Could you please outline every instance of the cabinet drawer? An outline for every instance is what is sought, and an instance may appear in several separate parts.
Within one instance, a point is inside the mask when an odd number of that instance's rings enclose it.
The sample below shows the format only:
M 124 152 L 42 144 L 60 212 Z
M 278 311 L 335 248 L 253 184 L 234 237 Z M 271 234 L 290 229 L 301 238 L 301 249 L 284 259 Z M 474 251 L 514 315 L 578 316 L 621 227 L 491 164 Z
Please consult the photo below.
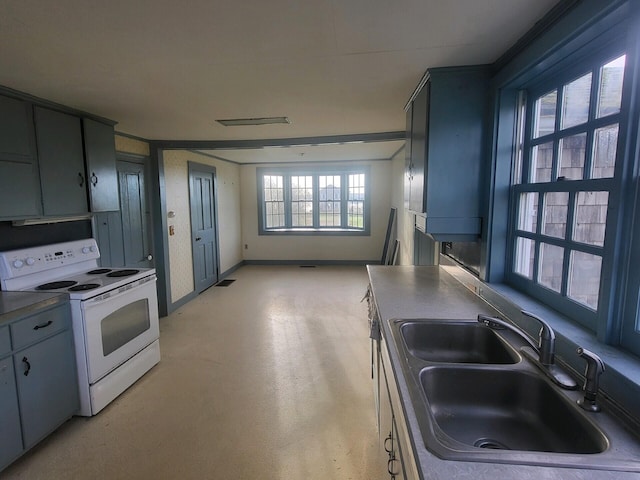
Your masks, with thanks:
M 0 357 L 7 353 L 11 352 L 11 345 L 9 332 L 9 328 L 6 326 L 0 328 Z
M 49 310 L 37 314 L 16 322 L 10 326 L 13 340 L 13 348 L 16 350 L 47 337 L 67 327 L 70 317 L 69 307 L 65 304 Z

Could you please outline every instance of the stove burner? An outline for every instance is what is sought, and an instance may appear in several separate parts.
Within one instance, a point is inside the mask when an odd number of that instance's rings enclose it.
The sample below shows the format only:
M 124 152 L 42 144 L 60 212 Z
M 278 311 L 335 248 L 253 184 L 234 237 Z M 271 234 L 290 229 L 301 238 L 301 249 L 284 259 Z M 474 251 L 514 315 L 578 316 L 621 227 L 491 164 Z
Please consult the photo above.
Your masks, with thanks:
M 87 284 L 82 284 L 74 286 L 68 289 L 68 291 L 80 291 L 91 290 L 99 287 L 100 285 L 99 284 L 91 283 L 85 283 Z
M 133 269 L 125 269 L 123 270 L 117 270 L 107 274 L 107 277 L 124 277 L 133 275 L 139 272 L 139 270 Z
M 104 274 L 112 271 L 110 270 L 112 269 L 104 268 L 98 268 L 100 269 L 95 269 L 87 272 L 87 274 L 92 275 L 97 275 Z
M 44 284 L 40 285 L 35 289 L 39 290 L 49 290 L 60 289 L 70 287 L 76 284 L 77 284 L 77 282 L 68 280 L 69 281 L 57 281 Z

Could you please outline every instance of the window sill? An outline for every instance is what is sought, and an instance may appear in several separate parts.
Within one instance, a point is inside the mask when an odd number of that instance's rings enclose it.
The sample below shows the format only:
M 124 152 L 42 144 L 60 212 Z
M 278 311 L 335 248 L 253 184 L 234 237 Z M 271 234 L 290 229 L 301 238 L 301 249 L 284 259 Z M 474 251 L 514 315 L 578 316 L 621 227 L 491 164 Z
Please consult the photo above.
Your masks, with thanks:
M 260 230 L 258 235 L 291 235 L 314 236 L 369 236 L 370 234 L 368 230 L 352 229 L 330 229 L 326 228 L 320 229 L 309 228 L 307 229 L 278 229 Z
M 447 257 L 440 255 L 441 267 L 468 288 L 482 298 L 505 317 L 528 332 L 536 340 L 539 328 L 535 321 L 524 322 L 520 313 L 523 309 L 538 315 L 550 324 L 556 334 L 556 355 L 564 366 L 568 367 L 576 377 L 583 378 L 585 363 L 576 353 L 577 347 L 583 347 L 599 355 L 607 367 L 600 379 L 600 388 L 604 395 L 634 419 L 640 422 L 640 405 L 637 401 L 640 395 L 640 358 L 616 347 L 604 344 L 598 341 L 595 335 L 556 311 L 505 284 L 486 284 Z

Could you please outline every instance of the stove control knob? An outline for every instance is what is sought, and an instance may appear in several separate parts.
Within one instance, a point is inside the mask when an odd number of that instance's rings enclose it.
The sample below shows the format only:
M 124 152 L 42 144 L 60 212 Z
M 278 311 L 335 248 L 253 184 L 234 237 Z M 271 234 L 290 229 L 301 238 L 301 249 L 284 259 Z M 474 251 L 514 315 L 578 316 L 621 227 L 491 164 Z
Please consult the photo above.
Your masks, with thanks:
M 13 266 L 15 269 L 19 269 L 23 267 L 24 263 L 23 261 L 18 259 L 13 261 Z
M 96 249 L 93 247 L 86 246 L 82 248 L 82 253 L 85 254 L 89 254 L 89 253 L 94 251 Z
M 31 257 L 28 257 L 25 261 L 28 266 L 33 266 L 35 263 L 35 259 Z

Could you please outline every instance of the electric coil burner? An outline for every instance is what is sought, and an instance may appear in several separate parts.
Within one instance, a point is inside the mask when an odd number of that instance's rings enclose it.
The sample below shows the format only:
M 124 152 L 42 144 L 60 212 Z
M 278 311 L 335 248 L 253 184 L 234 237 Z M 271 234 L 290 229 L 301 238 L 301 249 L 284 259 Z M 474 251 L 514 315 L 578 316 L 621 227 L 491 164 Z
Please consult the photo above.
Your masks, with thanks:
M 95 415 L 160 361 L 158 312 L 155 269 L 104 268 L 97 265 L 100 254 L 95 239 L 87 239 L 0 253 L 0 288 L 5 291 L 50 291 L 67 294 L 70 300 L 81 404 L 79 415 L 88 416 Z

